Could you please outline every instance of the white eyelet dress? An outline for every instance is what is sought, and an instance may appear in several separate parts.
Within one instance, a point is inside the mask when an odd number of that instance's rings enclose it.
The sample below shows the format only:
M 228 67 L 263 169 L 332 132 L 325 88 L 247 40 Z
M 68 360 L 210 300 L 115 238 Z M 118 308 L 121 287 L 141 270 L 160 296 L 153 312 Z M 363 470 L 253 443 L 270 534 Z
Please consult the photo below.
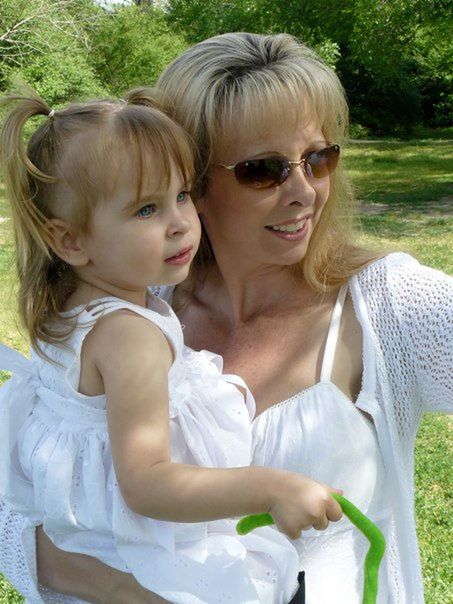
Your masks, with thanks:
M 99 317 L 123 308 L 148 319 L 161 329 L 174 351 L 174 361 L 169 373 L 169 406 L 172 461 L 211 467 L 248 466 L 251 461 L 251 419 L 255 411 L 254 400 L 248 392 L 246 401 L 235 385 L 246 386 L 238 376 L 222 376 L 222 358 L 206 351 L 196 352 L 184 347 L 181 326 L 173 311 L 163 300 L 151 295 L 147 309 L 111 297 L 99 300 L 77 313 L 77 326 L 64 347 L 46 344 L 43 351 L 58 364 L 52 364 L 35 355 L 30 362 L 5 346 L 0 349 L 1 367 L 13 371 L 13 378 L 2 388 L 0 396 L 0 496 L 35 522 L 40 523 L 56 545 L 65 550 L 97 557 L 110 566 L 132 573 L 143 586 L 172 602 L 186 604 L 287 604 L 297 589 L 298 555 L 290 541 L 272 527 L 265 527 L 241 538 L 235 533 L 235 520 L 183 524 L 156 520 L 133 513 L 124 502 L 114 472 L 108 435 L 105 395 L 89 397 L 78 393 L 82 342 Z
M 341 288 L 331 320 L 322 366 L 320 382 L 261 413 L 253 422 L 254 444 L 253 463 L 302 473 L 344 491 L 344 496 L 349 499 L 387 534 L 391 518 L 384 466 L 373 424 L 331 380 L 331 376 L 342 311 L 347 291 L 347 284 Z M 338 523 L 330 523 L 326 530 L 321 532 L 313 529 L 303 532 L 302 538 L 294 542 L 299 553 L 301 570 L 305 571 L 306 604 L 360 604 L 363 585 L 363 565 L 369 543 L 344 516 Z M 390 603 L 384 560 L 380 570 L 378 604 Z M 371 374 L 365 357 L 363 384 L 358 399 L 369 396 L 367 392 L 373 392 Z

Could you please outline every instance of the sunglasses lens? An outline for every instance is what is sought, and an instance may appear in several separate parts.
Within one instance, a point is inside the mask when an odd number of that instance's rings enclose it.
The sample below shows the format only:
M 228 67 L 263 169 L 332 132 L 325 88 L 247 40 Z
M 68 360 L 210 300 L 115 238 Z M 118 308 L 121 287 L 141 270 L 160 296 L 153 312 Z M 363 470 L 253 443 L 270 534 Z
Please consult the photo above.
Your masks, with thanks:
M 340 149 L 338 145 L 332 145 L 319 151 L 310 153 L 307 157 L 305 163 L 305 170 L 308 177 L 323 178 L 327 176 L 335 170 L 338 162 Z
M 285 158 L 268 158 L 254 159 L 238 163 L 234 169 L 235 176 L 238 182 L 253 188 L 267 188 L 280 185 L 288 178 L 291 170 L 291 162 Z M 340 147 L 337 145 L 331 145 L 323 149 L 309 153 L 304 162 L 304 170 L 308 178 L 324 178 L 334 171 L 338 163 Z
M 255 187 L 266 186 L 266 182 L 269 178 L 267 173 L 266 173 L 263 160 L 255 160 L 245 161 L 237 164 L 235 168 L 235 174 L 236 178 L 239 183 Z
M 238 182 L 256 188 L 265 188 L 278 185 L 284 182 L 288 176 L 290 171 L 290 165 L 288 161 L 280 158 L 265 158 L 261 159 L 247 161 L 237 164 L 234 171 Z

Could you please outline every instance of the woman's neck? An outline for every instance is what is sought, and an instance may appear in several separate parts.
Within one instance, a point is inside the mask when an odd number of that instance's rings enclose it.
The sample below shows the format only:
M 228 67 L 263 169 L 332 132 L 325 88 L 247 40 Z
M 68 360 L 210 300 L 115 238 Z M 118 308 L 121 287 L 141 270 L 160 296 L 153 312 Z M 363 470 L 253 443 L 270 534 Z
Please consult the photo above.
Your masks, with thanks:
M 291 273 L 289 267 L 265 267 L 247 272 L 238 269 L 232 270 L 221 270 L 218 265 L 213 265 L 205 271 L 201 277 L 183 286 L 179 286 L 175 301 L 176 305 L 183 304 L 187 295 L 194 298 L 197 302 L 214 309 L 218 315 L 223 315 L 224 320 L 231 324 L 236 325 L 248 322 L 259 316 L 281 315 L 290 312 L 296 308 L 308 308 L 319 302 L 320 295 L 312 290 L 304 280 L 296 279 Z

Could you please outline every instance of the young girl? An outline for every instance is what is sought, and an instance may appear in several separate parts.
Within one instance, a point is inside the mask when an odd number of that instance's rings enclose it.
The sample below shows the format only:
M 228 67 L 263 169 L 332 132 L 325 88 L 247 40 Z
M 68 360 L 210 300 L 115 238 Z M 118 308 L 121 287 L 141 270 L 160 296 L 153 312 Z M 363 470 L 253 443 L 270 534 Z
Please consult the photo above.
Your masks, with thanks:
M 40 521 L 55 544 L 63 550 L 91 554 L 115 568 L 131 572 L 144 587 L 175 603 L 242 602 L 287 603 L 297 589 L 298 556 L 290 541 L 270 527 L 241 538 L 235 534 L 235 522 L 225 518 L 270 511 L 279 529 L 294 539 L 307 527 L 322 529 L 342 515 L 338 504 L 330 497 L 331 489 L 298 474 L 259 467 L 245 467 L 251 462 L 251 420 L 255 404 L 244 383 L 236 376 L 221 376 L 221 358 L 207 352 L 196 353 L 184 347 L 181 326 L 169 306 L 151 294 L 146 286 L 178 283 L 185 279 L 199 242 L 200 224 L 189 194 L 193 164 L 190 146 L 184 131 L 156 108 L 149 91 L 143 89 L 130 92 L 122 102 L 100 101 L 73 105 L 55 113 L 38 96 L 6 98 L 17 105 L 6 119 L 1 136 L 6 185 L 14 219 L 20 287 L 19 308 L 33 347 L 30 361 L 3 347 L 3 368 L 13 371 L 13 379 L 2 389 L 0 494 L 21 511 Z M 48 116 L 30 139 L 26 152 L 22 142 L 24 126 L 31 116 Z

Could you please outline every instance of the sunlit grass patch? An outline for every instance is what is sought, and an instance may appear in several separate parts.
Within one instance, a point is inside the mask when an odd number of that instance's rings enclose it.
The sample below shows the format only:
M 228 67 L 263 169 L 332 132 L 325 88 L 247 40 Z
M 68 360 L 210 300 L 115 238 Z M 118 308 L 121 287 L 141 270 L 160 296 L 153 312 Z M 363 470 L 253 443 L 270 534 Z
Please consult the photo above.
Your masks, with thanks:
M 361 216 L 362 230 L 361 242 L 373 248 L 408 252 L 415 256 L 422 263 L 453 275 L 453 216 L 429 216 L 416 212 L 400 212 L 386 212 L 381 214 Z
M 453 565 L 453 547 L 451 539 L 453 524 L 452 518 L 453 492 L 453 476 L 451 470 L 451 462 L 452 422 L 450 418 L 434 414 L 425 417 L 421 425 L 417 438 L 415 456 L 415 502 L 418 533 L 425 588 L 425 600 L 427 604 L 446 604 L 453 601 L 453 586 L 451 578 L 451 569 Z
M 0 574 L 0 604 L 23 604 L 24 600 L 17 591 L 13 589 L 9 583 Z
M 383 203 L 422 211 L 429 210 L 429 202 L 453 194 L 453 141 L 449 140 L 427 141 L 399 141 L 353 142 L 344 150 L 345 163 L 357 188 L 359 198 L 368 203 Z
M 14 250 L 11 219 L 9 209 L 0 189 L 0 341 L 5 344 L 14 347 L 25 353 L 27 347 L 26 342 L 26 338 L 21 329 L 17 313 L 17 282 L 14 255 Z

